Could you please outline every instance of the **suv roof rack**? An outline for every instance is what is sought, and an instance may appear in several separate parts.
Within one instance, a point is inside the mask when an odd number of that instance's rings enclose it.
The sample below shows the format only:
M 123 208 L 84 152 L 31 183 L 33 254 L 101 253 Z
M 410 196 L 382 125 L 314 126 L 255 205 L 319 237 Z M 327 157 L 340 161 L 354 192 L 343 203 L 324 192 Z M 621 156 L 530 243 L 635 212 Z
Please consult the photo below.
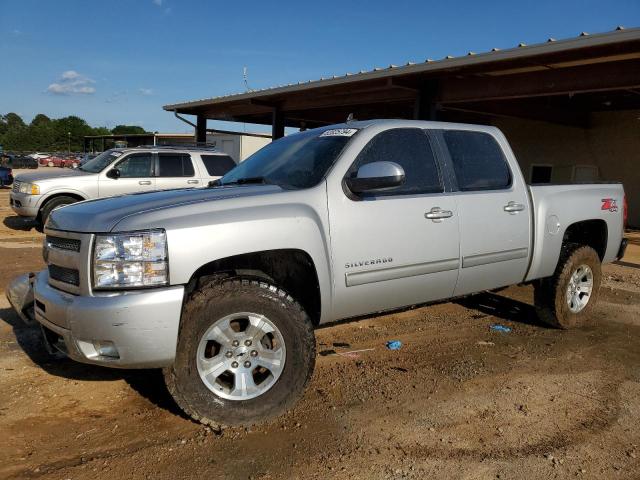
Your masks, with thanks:
M 172 150 L 183 149 L 188 149 L 213 150 L 217 151 L 215 143 L 200 143 L 195 142 L 191 143 L 164 144 L 160 145 L 141 145 L 133 147 L 126 147 L 132 149 L 138 148 L 161 149 Z

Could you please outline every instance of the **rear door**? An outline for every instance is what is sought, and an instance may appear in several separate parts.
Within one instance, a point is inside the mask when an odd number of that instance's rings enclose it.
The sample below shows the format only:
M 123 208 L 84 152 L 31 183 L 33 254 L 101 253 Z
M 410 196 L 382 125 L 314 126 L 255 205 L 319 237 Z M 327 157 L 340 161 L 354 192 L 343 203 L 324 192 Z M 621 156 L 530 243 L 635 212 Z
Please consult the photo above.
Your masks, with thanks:
M 346 174 L 347 177 L 355 174 L 359 167 L 371 162 L 388 161 L 398 163 L 405 171 L 405 184 L 390 190 L 356 196 L 343 185 L 331 185 L 328 197 L 332 252 L 335 275 L 334 315 L 338 318 L 345 318 L 449 297 L 453 294 L 459 267 L 458 218 L 455 196 L 445 193 L 443 176 L 427 133 L 417 128 L 395 128 L 380 132 L 365 145 Z
M 118 161 L 114 164 L 112 168 L 105 169 L 100 175 L 99 186 L 99 196 L 103 197 L 154 190 L 156 182 L 154 175 L 155 158 L 153 153 L 149 152 L 143 152 L 139 153 L 133 153 Z M 105 173 L 113 168 L 117 168 L 120 173 L 120 177 L 116 179 L 107 177 Z
M 185 153 L 160 152 L 157 154 L 156 187 L 159 190 L 196 187 L 203 185 L 202 179 L 197 176 L 194 168 L 193 161 L 190 155 Z
M 488 132 L 465 130 L 441 130 L 439 139 L 445 146 L 445 158 L 454 174 L 453 183 L 458 192 L 456 196 L 460 222 L 460 240 L 461 268 L 454 295 L 461 295 L 518 283 L 522 281 L 528 266 L 530 242 L 530 209 L 526 186 L 504 137 L 497 138 Z M 507 158 L 508 154 L 511 160 L 512 169 Z

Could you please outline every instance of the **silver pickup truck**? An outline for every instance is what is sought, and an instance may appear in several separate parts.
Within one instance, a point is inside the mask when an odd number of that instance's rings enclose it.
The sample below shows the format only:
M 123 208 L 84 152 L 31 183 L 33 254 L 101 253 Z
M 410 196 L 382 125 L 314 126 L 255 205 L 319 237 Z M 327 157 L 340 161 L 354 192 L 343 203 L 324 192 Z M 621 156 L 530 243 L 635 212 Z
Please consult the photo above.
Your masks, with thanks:
M 82 202 L 55 210 L 47 220 L 44 253 L 48 269 L 14 281 L 7 293 L 22 318 L 29 319 L 31 307 L 48 343 L 77 361 L 119 368 L 163 367 L 167 387 L 181 408 L 193 418 L 206 424 L 250 424 L 281 413 L 293 405 L 310 378 L 315 362 L 314 326 L 330 322 L 428 303 L 525 282 L 535 284 L 535 301 L 543 321 L 560 328 L 577 327 L 595 306 L 601 279 L 601 263 L 613 261 L 623 255 L 624 193 L 620 183 L 542 186 L 527 186 L 505 136 L 494 127 L 421 121 L 381 120 L 346 123 L 292 134 L 263 148 L 208 189 L 185 189 Z
M 10 204 L 15 213 L 23 217 L 37 220 L 43 225 L 52 210 L 58 207 L 84 200 L 157 190 L 190 187 L 207 186 L 210 181 L 218 179 L 236 165 L 232 158 L 221 152 L 209 149 L 182 147 L 154 147 L 123 148 L 107 150 L 76 169 L 50 169 L 42 171 L 23 173 L 16 176 L 10 196 Z

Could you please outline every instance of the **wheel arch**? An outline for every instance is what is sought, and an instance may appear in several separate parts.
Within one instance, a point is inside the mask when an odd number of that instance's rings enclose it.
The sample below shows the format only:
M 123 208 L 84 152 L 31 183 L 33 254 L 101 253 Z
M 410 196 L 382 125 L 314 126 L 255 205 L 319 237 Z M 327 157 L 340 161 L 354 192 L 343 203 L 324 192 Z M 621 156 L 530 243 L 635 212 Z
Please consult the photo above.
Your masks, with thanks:
M 594 249 L 602 262 L 605 255 L 608 242 L 608 227 L 606 222 L 601 219 L 590 219 L 572 223 L 566 228 L 563 237 L 563 246 L 570 243 L 588 246 Z
M 49 195 L 42 199 L 38 208 L 38 213 L 37 218 L 40 220 L 43 208 L 52 200 L 56 198 L 65 197 L 70 197 L 75 199 L 78 201 L 82 201 L 87 199 L 87 198 L 77 193 L 73 192 L 62 191 L 58 191 Z
M 315 325 L 319 325 L 322 312 L 322 304 L 320 283 L 316 266 L 310 254 L 303 250 L 294 248 L 268 250 L 239 254 L 211 261 L 198 268 L 192 275 L 187 285 L 187 292 L 196 288 L 200 283 L 217 274 L 226 274 L 232 276 L 260 278 L 270 281 L 287 292 L 301 304 Z

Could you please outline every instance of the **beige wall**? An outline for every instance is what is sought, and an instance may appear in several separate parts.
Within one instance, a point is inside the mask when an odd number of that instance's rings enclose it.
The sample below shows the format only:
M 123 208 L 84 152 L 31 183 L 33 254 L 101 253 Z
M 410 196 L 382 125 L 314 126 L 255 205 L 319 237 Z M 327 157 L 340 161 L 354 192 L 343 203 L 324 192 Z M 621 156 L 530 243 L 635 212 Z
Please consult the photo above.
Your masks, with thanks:
M 624 112 L 606 112 L 592 114 L 589 129 L 556 125 L 543 122 L 504 118 L 496 119 L 493 123 L 501 129 L 507 137 L 522 168 L 527 182 L 530 178 L 530 169 L 532 164 L 544 164 L 553 165 L 552 182 L 572 182 L 576 166 L 595 166 L 598 178 L 602 180 L 623 181 L 629 205 L 629 226 L 640 227 L 640 111 L 626 111 Z M 580 171 L 592 170 L 587 168 Z

